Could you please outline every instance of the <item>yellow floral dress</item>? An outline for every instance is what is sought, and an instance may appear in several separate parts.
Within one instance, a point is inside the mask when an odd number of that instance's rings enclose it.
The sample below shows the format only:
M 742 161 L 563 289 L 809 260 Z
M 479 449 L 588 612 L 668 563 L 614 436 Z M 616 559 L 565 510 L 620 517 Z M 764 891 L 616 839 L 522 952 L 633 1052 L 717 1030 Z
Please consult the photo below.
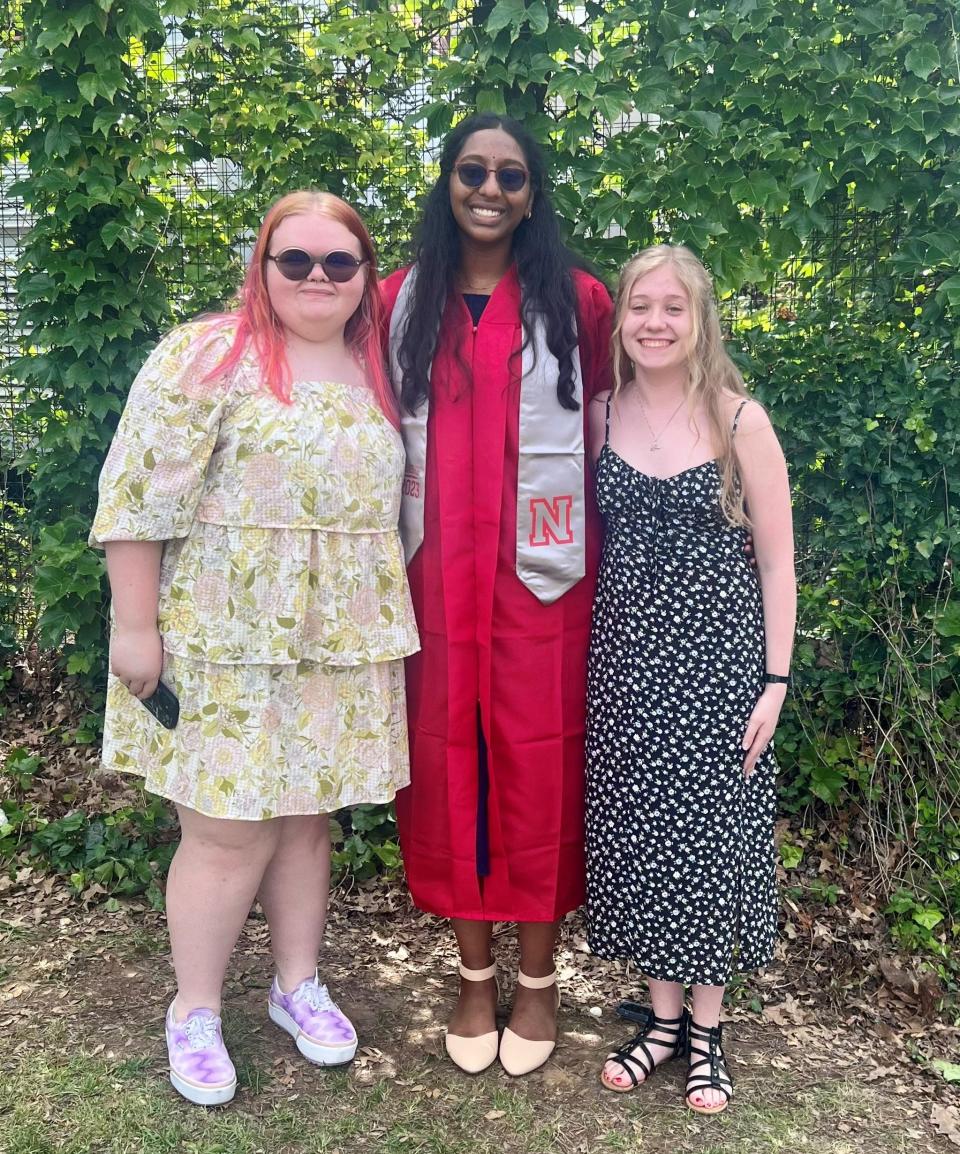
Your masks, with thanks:
M 168 335 L 148 359 L 134 384 L 100 478 L 100 501 L 89 541 L 163 541 L 158 622 L 164 645 L 163 679 L 180 699 L 180 724 L 166 731 L 114 676 L 109 677 L 103 751 L 104 769 L 142 774 L 148 790 L 210 816 L 250 820 L 327 812 L 359 802 L 385 802 L 410 781 L 402 659 L 419 648 L 397 526 L 404 461 L 401 439 L 367 391 L 338 382 L 296 382 L 288 405 L 267 391 L 251 353 L 226 380 L 203 381 L 233 339 L 233 324 L 206 320 L 186 325 Z

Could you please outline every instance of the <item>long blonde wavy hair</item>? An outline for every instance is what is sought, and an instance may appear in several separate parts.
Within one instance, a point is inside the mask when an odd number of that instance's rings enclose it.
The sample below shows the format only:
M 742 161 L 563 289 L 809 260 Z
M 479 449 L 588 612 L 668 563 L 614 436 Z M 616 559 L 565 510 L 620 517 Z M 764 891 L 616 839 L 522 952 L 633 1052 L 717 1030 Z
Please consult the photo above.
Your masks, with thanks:
M 685 245 L 659 244 L 644 249 L 624 266 L 619 277 L 612 345 L 615 396 L 634 376 L 634 367 L 623 347 L 620 334 L 627 311 L 630 294 L 637 280 L 663 266 L 669 266 L 687 293 L 691 305 L 692 328 L 688 358 L 689 371 L 686 387 L 687 411 L 691 414 L 701 406 L 706 415 L 712 443 L 715 447 L 721 482 L 720 502 L 723 513 L 732 525 L 748 526 L 749 522 L 737 476 L 733 434 L 724 395 L 749 396 L 742 377 L 725 348 L 720 325 L 712 279 L 698 258 Z

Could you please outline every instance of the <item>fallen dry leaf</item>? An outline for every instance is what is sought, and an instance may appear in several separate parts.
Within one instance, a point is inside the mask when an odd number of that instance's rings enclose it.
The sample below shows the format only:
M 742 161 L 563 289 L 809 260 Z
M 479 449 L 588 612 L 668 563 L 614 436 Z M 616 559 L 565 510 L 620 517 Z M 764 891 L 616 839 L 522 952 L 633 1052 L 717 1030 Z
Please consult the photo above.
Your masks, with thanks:
M 901 1072 L 894 1066 L 875 1066 L 862 1075 L 863 1080 L 869 1083 L 885 1077 L 895 1076 Z
M 960 1111 L 956 1107 L 934 1104 L 931 1111 L 930 1120 L 940 1134 L 944 1135 L 955 1145 L 960 1146 Z
M 904 992 L 913 994 L 917 993 L 917 984 L 915 979 L 898 965 L 895 960 L 887 956 L 881 956 L 879 963 L 879 968 L 885 979 L 891 986 Z

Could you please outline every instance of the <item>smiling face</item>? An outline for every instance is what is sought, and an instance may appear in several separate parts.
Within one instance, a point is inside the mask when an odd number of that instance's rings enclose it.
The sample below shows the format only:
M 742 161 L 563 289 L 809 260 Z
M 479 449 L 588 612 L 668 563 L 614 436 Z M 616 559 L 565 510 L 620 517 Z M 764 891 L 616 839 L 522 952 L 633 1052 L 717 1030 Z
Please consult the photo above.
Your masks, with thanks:
M 502 128 L 478 130 L 466 138 L 451 173 L 449 187 L 451 208 L 458 227 L 466 238 L 479 244 L 496 244 L 510 239 L 534 202 L 527 163 L 519 143 Z M 496 174 L 506 168 L 519 169 L 528 174 L 524 187 L 516 192 L 505 192 L 499 185 Z M 475 164 L 487 171 L 483 183 L 476 189 L 464 185 L 457 173 L 455 166 L 466 163 Z
M 636 279 L 630 287 L 621 324 L 620 335 L 625 353 L 638 371 L 662 373 L 666 370 L 676 370 L 687 366 L 695 340 L 695 323 L 689 295 L 670 264 L 666 263 Z
M 285 278 L 272 260 L 267 260 L 265 267 L 266 287 L 271 306 L 285 329 L 306 340 L 315 341 L 328 339 L 342 330 L 361 303 L 367 276 L 367 266 L 363 266 L 350 281 L 339 283 L 332 282 L 319 264 L 315 264 L 304 281 L 293 281 Z M 285 217 L 274 230 L 267 249 L 268 256 L 275 256 L 286 249 L 297 248 L 319 257 L 335 250 L 346 251 L 359 258 L 363 257 L 359 240 L 340 222 L 316 212 L 306 212 Z

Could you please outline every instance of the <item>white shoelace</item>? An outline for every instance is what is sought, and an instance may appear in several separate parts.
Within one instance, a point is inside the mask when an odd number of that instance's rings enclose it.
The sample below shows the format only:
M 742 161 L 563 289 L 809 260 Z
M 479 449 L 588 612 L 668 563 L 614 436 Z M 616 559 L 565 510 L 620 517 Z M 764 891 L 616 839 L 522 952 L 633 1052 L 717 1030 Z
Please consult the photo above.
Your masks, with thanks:
M 214 1018 L 207 1016 L 190 1017 L 184 1024 L 183 1028 L 188 1040 L 191 1050 L 195 1051 L 215 1047 L 219 1041 L 217 1034 L 217 1024 Z
M 332 1010 L 336 1008 L 329 994 L 326 986 L 316 981 L 302 983 L 294 993 L 293 1000 L 306 1002 L 311 1009 L 316 1012 L 323 1012 Z

